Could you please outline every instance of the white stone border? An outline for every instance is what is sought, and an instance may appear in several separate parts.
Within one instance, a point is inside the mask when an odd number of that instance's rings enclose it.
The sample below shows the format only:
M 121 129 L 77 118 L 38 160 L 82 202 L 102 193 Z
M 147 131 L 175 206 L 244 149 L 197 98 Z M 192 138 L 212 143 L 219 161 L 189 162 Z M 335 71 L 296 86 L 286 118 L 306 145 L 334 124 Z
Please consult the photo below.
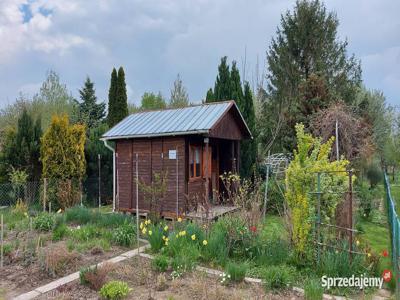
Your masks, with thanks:
M 78 279 L 79 279 L 79 271 L 58 279 L 47 284 L 37 288 L 29 292 L 20 295 L 12 299 L 19 300 L 28 300 L 33 299 L 39 296 Z M 99 263 L 91 266 L 92 267 L 96 266 L 100 266 L 106 263 L 115 263 L 134 257 L 142 252 L 151 246 L 148 244 L 121 254 L 120 255 Z

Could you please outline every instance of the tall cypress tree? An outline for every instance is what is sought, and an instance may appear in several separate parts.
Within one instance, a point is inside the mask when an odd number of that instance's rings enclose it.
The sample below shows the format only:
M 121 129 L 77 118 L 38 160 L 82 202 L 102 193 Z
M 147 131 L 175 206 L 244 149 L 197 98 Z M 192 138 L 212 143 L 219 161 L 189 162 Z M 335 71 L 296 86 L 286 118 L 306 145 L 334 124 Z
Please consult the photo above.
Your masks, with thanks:
M 240 159 L 240 174 L 242 178 L 248 178 L 252 176 L 256 161 L 257 153 L 257 147 L 256 140 L 257 139 L 253 138 L 253 140 L 245 140 L 241 142 L 240 151 L 241 154 Z M 254 138 L 255 133 L 255 111 L 254 106 L 253 97 L 249 83 L 246 81 L 244 85 L 244 93 L 243 98 L 241 102 L 241 106 L 240 110 Z
M 124 71 L 122 67 L 120 67 L 118 71 L 117 90 L 117 97 L 118 109 L 116 113 L 117 119 L 116 118 L 116 123 L 120 122 L 123 119 L 129 114 L 128 110 L 127 95 L 126 84 L 125 79 L 125 75 Z
M 110 128 L 114 126 L 118 121 L 117 120 L 117 114 L 116 116 L 118 106 L 117 101 L 117 91 L 118 79 L 117 72 L 115 68 L 113 68 L 111 75 L 111 79 L 108 97 L 108 114 L 107 118 L 108 124 Z

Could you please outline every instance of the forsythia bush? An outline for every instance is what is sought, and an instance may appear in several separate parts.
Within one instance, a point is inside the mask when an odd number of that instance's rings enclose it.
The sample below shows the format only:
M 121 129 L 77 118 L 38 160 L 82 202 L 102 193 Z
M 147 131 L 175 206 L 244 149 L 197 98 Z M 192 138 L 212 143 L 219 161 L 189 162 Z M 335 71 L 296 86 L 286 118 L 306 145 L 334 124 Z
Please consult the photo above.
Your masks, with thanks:
M 345 171 L 349 163 L 346 159 L 341 159 L 338 161 L 330 161 L 329 156 L 334 139 L 333 137 L 325 143 L 322 143 L 320 138 L 313 137 L 311 134 L 304 133 L 304 124 L 296 124 L 297 146 L 297 150 L 294 151 L 294 158 L 291 162 L 286 172 L 286 200 L 291 214 L 292 236 L 292 240 L 296 253 L 299 258 L 303 259 L 307 258 L 308 251 L 313 245 L 309 244 L 311 235 L 312 226 L 316 216 L 316 195 L 310 194 L 310 192 L 315 192 L 317 188 L 317 173 L 321 171 L 321 222 L 328 222 L 334 215 L 337 204 L 340 202 L 343 196 L 342 192 L 347 190 L 348 184 L 347 173 L 338 171 Z

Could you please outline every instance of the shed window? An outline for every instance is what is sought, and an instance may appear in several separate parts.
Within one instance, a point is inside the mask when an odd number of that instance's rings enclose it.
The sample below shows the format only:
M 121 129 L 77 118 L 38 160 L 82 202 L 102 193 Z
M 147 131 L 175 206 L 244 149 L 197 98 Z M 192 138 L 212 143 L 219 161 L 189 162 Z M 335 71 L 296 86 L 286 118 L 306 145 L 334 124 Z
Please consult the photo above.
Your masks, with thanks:
M 190 178 L 196 178 L 201 177 L 202 163 L 201 150 L 201 146 L 192 145 L 190 146 L 189 161 L 189 170 Z

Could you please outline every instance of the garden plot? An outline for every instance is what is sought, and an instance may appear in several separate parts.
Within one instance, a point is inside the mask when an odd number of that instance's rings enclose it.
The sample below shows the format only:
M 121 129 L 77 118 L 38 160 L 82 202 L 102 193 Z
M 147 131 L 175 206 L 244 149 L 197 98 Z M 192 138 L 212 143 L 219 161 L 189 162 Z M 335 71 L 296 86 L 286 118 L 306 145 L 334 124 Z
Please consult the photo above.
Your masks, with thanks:
M 125 299 L 168 299 L 172 300 L 195 299 L 268 299 L 276 300 L 281 299 L 304 299 L 291 291 L 267 292 L 259 285 L 244 283 L 237 283 L 223 284 L 220 277 L 208 275 L 204 272 L 194 271 L 189 272 L 180 277 L 174 277 L 172 270 L 161 272 L 155 270 L 150 260 L 142 257 L 135 257 L 126 261 L 107 267 L 113 269 L 106 277 L 103 281 L 119 281 L 126 282 L 131 290 Z M 50 292 L 39 297 L 38 299 L 100 299 L 99 292 L 92 288 L 90 284 L 82 284 L 79 282 L 74 282 L 58 289 Z M 100 275 L 96 280 L 102 280 Z
M 116 214 L 101 214 L 82 207 L 77 207 L 68 210 L 63 214 L 36 213 L 27 211 L 23 212 L 13 209 L 3 210 L 5 225 L 4 256 L 4 266 L 1 270 L 0 291 L 0 297 L 9 298 L 31 290 L 61 277 L 80 270 L 82 267 L 89 266 L 115 256 L 132 248 L 136 231 L 132 217 Z

